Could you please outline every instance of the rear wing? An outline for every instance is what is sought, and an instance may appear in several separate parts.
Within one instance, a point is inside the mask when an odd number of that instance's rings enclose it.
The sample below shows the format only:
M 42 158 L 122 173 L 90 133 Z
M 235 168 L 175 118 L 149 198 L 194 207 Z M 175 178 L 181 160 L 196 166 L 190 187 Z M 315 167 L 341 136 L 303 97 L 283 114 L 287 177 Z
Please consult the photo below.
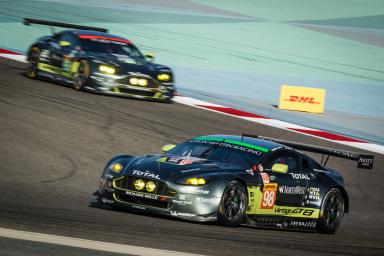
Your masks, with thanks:
M 278 143 L 291 147 L 295 149 L 309 152 L 322 154 L 321 164 L 325 166 L 330 156 L 356 161 L 357 161 L 357 168 L 366 169 L 372 169 L 374 161 L 374 156 L 339 150 L 337 149 L 331 149 L 319 146 L 317 146 L 301 143 L 283 140 L 272 138 L 254 135 L 246 134 L 242 135 L 246 137 L 251 137 L 260 139 L 272 141 Z
M 95 27 L 85 26 L 73 24 L 66 23 L 56 22 L 41 20 L 36 19 L 24 18 L 23 20 L 23 24 L 26 25 L 36 24 L 43 25 L 51 26 L 56 27 L 60 27 L 76 29 L 85 30 L 89 30 L 101 32 L 108 33 L 108 30 L 104 28 Z

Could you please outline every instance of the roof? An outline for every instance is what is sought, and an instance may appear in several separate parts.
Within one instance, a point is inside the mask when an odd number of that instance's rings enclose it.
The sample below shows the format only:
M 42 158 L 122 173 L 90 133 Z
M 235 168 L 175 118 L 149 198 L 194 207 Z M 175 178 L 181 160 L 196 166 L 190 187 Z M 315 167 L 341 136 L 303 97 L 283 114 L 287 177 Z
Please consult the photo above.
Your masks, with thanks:
M 73 32 L 71 33 L 75 34 L 81 38 L 88 39 L 86 38 L 90 39 L 93 38 L 110 40 L 115 41 L 123 42 L 128 43 L 132 43 L 132 42 L 120 36 L 115 35 L 108 33 L 101 32 L 89 30 L 71 30 L 68 32 Z
M 199 140 L 204 140 L 219 141 L 224 140 L 221 142 L 227 142 L 227 143 L 239 145 L 255 149 L 263 152 L 267 152 L 278 147 L 284 147 L 284 145 L 271 141 L 250 137 L 235 135 L 226 135 L 219 134 L 215 135 L 211 135 L 199 136 L 192 139 Z

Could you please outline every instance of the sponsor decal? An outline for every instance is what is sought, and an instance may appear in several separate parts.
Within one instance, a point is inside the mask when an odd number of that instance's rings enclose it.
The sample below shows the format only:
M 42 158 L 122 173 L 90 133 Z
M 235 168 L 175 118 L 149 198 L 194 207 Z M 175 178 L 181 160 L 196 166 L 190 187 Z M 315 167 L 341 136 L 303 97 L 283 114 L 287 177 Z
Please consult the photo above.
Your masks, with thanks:
M 199 202 L 206 203 L 218 203 L 220 199 L 221 198 L 209 197 L 198 197 L 195 199 Z
M 289 95 L 289 97 L 288 99 L 284 99 L 285 101 L 296 102 L 302 103 L 315 104 L 320 104 L 320 102 L 314 100 L 316 99 L 313 97 L 300 96 L 294 95 Z
M 290 194 L 295 195 L 293 194 L 301 195 L 305 194 L 306 190 L 306 188 L 301 186 L 293 186 L 295 187 L 288 186 L 282 185 L 284 186 L 279 186 L 279 192 L 282 194 Z
M 137 205 L 132 205 L 132 207 L 138 209 L 142 210 L 146 210 L 146 207 Z
M 187 201 L 186 195 L 180 194 L 179 196 L 179 200 L 175 199 L 172 200 L 172 202 L 180 205 L 192 205 L 192 202 L 191 201 Z
M 252 169 L 248 169 L 244 171 L 246 171 L 246 172 L 253 176 L 254 176 L 254 173 Z
M 143 193 L 139 192 L 131 191 L 126 191 L 126 195 L 139 197 L 144 198 L 156 200 L 157 200 L 160 198 L 156 195 Z
M 181 171 L 182 173 L 191 172 L 202 170 L 199 168 L 192 168 L 194 169 L 190 169 Z
M 310 180 L 309 176 L 307 175 L 309 174 L 297 173 L 289 173 L 292 177 L 293 179 L 300 180 Z
M 191 142 L 196 143 L 200 143 L 213 145 L 217 145 L 221 147 L 233 149 L 239 150 L 245 152 L 254 154 L 259 156 L 262 155 L 262 152 L 260 151 L 245 147 L 244 146 L 236 145 L 224 142 L 217 141 L 201 140 L 191 140 Z
M 314 167 L 313 171 L 323 173 L 331 173 L 328 171 L 320 169 L 315 169 Z
M 317 211 L 315 209 L 305 208 L 296 207 L 298 208 L 292 207 L 281 207 L 279 206 L 275 208 L 274 212 L 280 215 L 291 216 L 302 216 L 309 217 L 313 216 L 316 212 Z
M 267 173 L 260 173 L 261 176 L 264 184 L 267 183 L 271 182 L 270 181 L 269 176 Z
M 290 221 L 289 223 L 289 227 L 292 228 L 297 228 L 314 229 L 316 227 L 317 223 L 316 221 Z
M 134 175 L 141 176 L 149 178 L 158 179 L 160 179 L 159 175 L 152 173 L 154 172 L 147 171 L 133 170 L 132 173 Z
M 258 170 L 261 172 L 265 171 L 264 170 L 263 166 L 260 164 L 258 166 Z
M 177 200 L 173 199 L 172 202 L 173 203 L 181 205 L 192 205 L 192 202 L 188 201 L 181 200 Z
M 374 156 L 372 155 L 359 155 L 358 164 L 357 168 L 371 169 L 373 168 Z
M 173 216 L 188 217 L 192 217 L 196 216 L 195 214 L 187 213 L 183 213 L 175 211 L 170 211 L 171 215 Z
M 320 189 L 315 187 L 309 187 L 308 190 L 308 199 L 315 200 L 319 200 L 320 198 Z
M 263 209 L 273 209 L 275 204 L 278 184 L 276 183 L 268 183 L 270 184 L 265 184 L 263 189 L 262 200 L 260 208 Z
M 193 164 L 193 163 L 198 161 L 202 161 L 202 159 L 193 157 L 166 157 L 158 160 L 160 162 L 165 162 L 178 165 L 188 165 Z

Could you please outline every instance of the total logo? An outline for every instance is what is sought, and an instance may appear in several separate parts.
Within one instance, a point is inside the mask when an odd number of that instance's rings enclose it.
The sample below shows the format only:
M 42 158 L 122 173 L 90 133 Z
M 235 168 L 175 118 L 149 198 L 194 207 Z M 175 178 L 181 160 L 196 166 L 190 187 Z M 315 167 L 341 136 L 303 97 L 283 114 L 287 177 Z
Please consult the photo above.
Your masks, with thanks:
M 285 101 L 296 102 L 300 103 L 315 104 L 320 104 L 320 102 L 316 102 L 314 97 L 309 97 L 301 96 L 291 95 L 290 94 L 289 99 L 285 99 Z
M 310 180 L 309 176 L 307 174 L 297 173 L 290 173 L 290 175 L 291 175 L 293 179 L 302 180 Z
M 141 176 L 149 178 L 160 179 L 159 175 L 157 174 L 151 173 L 153 172 L 147 171 L 133 170 L 132 173 L 134 175 Z

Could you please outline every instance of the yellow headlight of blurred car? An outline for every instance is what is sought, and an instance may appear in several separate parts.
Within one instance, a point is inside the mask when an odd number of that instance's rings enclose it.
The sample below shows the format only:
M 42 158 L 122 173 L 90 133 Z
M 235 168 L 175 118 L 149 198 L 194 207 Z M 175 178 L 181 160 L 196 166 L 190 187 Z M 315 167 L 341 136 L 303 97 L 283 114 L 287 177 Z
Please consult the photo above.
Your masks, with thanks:
M 112 165 L 110 169 L 115 172 L 118 173 L 120 173 L 123 169 L 123 165 L 119 163 L 116 163 Z
M 134 182 L 134 186 L 136 190 L 143 190 L 146 184 L 145 183 L 142 179 L 138 179 Z
M 100 65 L 99 68 L 100 71 L 104 73 L 111 74 L 115 74 L 116 71 L 114 67 L 104 65 Z
M 169 74 L 163 73 L 164 74 L 159 74 L 157 77 L 158 80 L 161 81 L 169 81 L 171 77 L 170 76 Z
M 148 85 L 148 80 L 146 79 L 138 79 L 138 84 L 139 86 L 143 86 L 143 87 Z
M 203 178 L 190 178 L 186 180 L 185 184 L 190 185 L 202 185 L 206 184 L 206 180 Z
M 148 192 L 152 192 L 156 189 L 156 185 L 155 182 L 151 181 L 148 181 L 146 185 L 146 189 Z

